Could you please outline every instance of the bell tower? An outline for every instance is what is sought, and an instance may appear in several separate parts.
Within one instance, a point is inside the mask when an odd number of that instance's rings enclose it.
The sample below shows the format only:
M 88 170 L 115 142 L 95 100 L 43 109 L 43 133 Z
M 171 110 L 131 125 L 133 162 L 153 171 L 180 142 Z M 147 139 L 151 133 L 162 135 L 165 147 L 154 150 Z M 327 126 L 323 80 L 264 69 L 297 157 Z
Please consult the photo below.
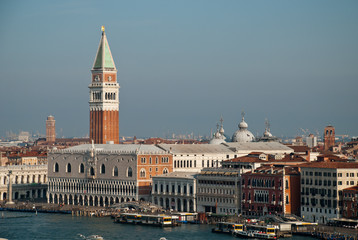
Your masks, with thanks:
M 329 125 L 330 126 L 326 126 L 324 130 L 324 150 L 328 150 L 335 145 L 335 128 L 333 126 Z
M 93 140 L 95 144 L 104 144 L 108 142 L 112 142 L 115 144 L 119 144 L 119 89 L 120 87 L 117 81 L 117 72 L 108 43 L 104 26 L 102 26 L 102 34 L 95 60 L 91 71 L 92 75 L 91 85 L 89 85 L 90 93 L 90 99 L 89 103 L 90 111 L 90 140 Z

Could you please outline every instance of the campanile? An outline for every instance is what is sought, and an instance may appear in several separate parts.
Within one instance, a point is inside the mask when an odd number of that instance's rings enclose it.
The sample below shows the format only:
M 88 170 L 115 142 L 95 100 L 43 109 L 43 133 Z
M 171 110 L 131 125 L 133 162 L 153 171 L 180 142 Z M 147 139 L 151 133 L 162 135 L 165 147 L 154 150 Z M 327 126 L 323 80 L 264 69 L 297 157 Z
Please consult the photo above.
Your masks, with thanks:
M 95 60 L 91 71 L 92 75 L 91 85 L 89 85 L 90 93 L 90 99 L 89 103 L 90 111 L 90 139 L 94 141 L 95 144 L 104 144 L 108 142 L 112 142 L 115 144 L 119 144 L 119 89 L 120 87 L 117 81 L 117 72 L 108 43 L 104 28 L 102 25 L 102 34 Z

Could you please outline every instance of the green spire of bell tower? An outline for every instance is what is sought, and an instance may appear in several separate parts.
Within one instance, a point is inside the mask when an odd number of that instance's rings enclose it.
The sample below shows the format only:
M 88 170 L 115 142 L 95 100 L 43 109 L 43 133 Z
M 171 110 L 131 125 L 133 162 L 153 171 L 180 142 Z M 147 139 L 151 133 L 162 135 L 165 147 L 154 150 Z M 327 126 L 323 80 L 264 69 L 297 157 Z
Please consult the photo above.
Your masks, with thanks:
M 92 70 L 116 70 L 116 69 L 111 52 L 109 46 L 105 32 L 105 29 L 103 25 L 102 27 L 102 35 L 98 49 L 94 63 Z

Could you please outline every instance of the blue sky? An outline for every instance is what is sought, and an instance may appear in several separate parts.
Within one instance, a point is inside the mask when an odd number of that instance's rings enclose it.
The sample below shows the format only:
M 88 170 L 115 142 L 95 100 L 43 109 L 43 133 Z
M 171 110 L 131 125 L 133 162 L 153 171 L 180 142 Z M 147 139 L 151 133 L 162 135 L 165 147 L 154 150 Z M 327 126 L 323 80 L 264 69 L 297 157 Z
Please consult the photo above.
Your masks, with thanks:
M 223 115 L 225 132 L 232 136 L 241 118 L 241 111 L 245 110 L 248 127 L 255 135 L 263 133 L 265 117 L 270 120 L 272 133 L 277 136 L 294 136 L 302 133 L 299 128 L 322 132 L 325 125 L 334 124 L 337 134 L 358 135 L 358 93 L 358 1 L 311 1 L 207 1 L 36 1 L 19 1 L 0 1 L 0 67 L 1 79 L 0 98 L 1 104 L 0 125 L 0 136 L 11 130 L 15 132 L 20 130 L 45 133 L 45 119 L 50 114 L 55 116 L 58 136 L 84 136 L 88 134 L 89 114 L 88 108 L 90 73 L 100 38 L 100 26 L 105 25 L 109 44 L 117 67 L 120 86 L 120 136 L 164 136 L 169 133 L 190 133 L 208 135 Z

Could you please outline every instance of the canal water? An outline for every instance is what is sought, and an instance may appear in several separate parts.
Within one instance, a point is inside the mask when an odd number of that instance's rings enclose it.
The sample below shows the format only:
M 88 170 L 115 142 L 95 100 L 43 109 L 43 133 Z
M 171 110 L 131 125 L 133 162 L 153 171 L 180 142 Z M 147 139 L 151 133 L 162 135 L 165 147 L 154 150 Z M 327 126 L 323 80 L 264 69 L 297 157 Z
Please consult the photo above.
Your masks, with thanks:
M 212 225 L 190 224 L 184 224 L 178 227 L 172 228 L 162 228 L 150 226 L 133 225 L 125 224 L 115 224 L 109 217 L 103 218 L 72 216 L 68 214 L 52 214 L 38 213 L 37 217 L 34 213 L 29 213 L 0 211 L 0 238 L 5 238 L 10 240 L 25 239 L 59 239 L 63 240 L 68 239 L 82 239 L 78 234 L 87 236 L 95 234 L 102 236 L 105 240 L 124 239 L 142 239 L 159 240 L 162 236 L 169 240 L 203 239 L 207 240 L 216 239 L 238 239 L 228 235 L 211 233 Z M 303 237 L 298 237 L 294 236 L 291 240 L 303 240 Z M 309 240 L 314 239 L 305 237 L 305 240 Z

